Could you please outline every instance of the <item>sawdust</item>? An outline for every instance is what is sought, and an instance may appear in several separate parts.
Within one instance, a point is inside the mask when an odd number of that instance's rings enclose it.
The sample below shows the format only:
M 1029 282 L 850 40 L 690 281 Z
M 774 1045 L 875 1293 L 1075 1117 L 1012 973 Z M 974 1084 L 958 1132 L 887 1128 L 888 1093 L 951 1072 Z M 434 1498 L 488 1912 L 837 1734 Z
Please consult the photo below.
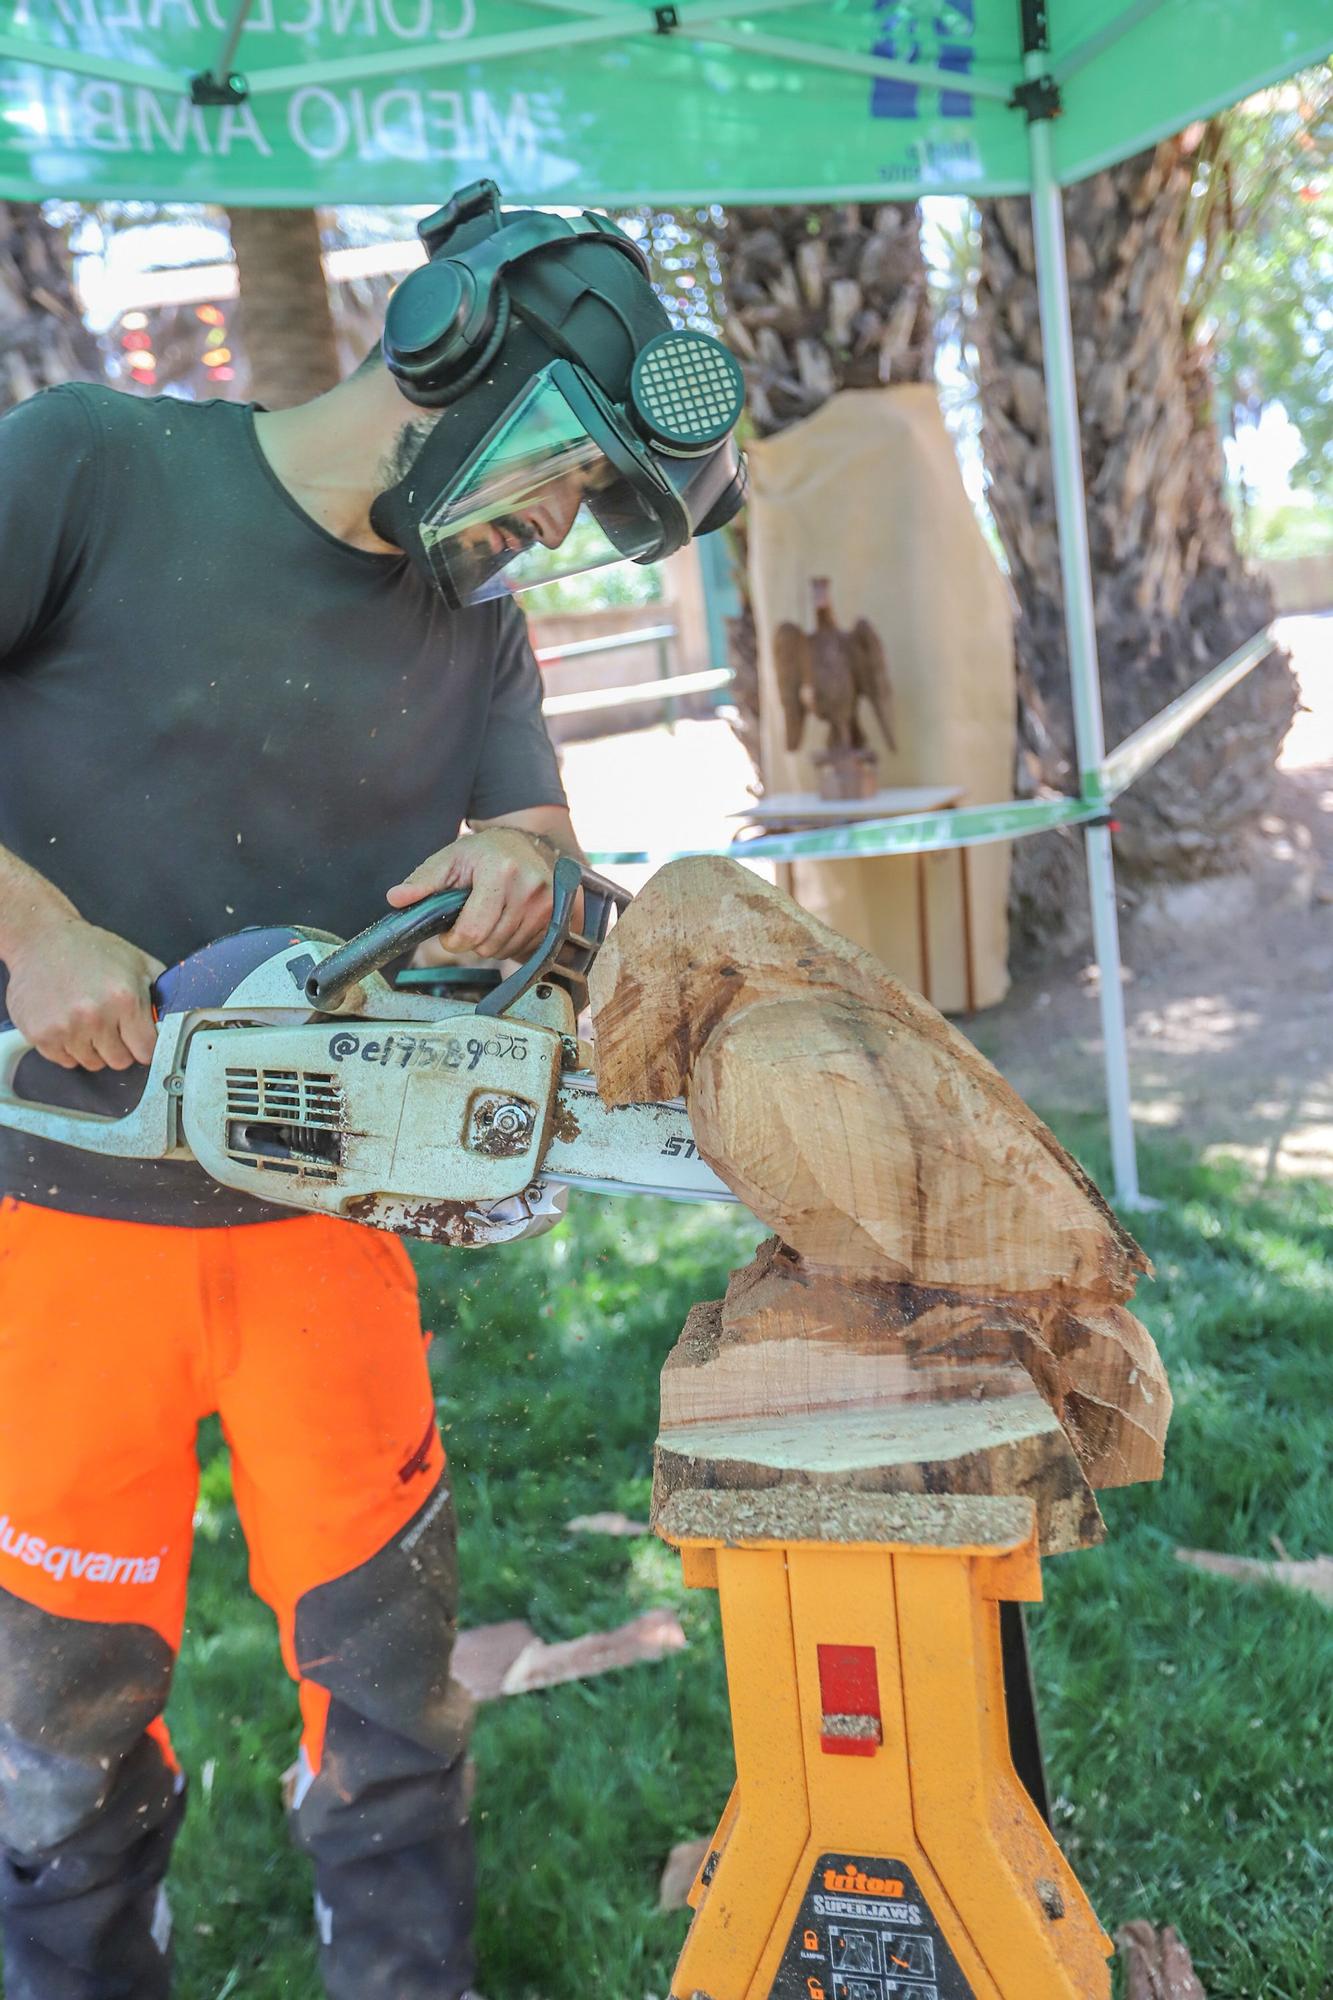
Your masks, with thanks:
M 824 1713 L 821 1717 L 821 1734 L 830 1737 L 854 1741 L 880 1741 L 882 1736 L 882 1726 L 879 1717 L 862 1714 L 837 1713 Z
M 1035 1523 L 1034 1502 L 1014 1496 L 935 1495 L 872 1495 L 780 1487 L 771 1489 L 718 1492 L 690 1491 L 675 1493 L 665 1503 L 655 1527 L 663 1539 L 673 1542 L 689 1539 L 718 1540 L 729 1546 L 748 1540 L 859 1542 L 898 1542 L 937 1547 L 978 1546 L 1007 1549 L 1024 1541 Z

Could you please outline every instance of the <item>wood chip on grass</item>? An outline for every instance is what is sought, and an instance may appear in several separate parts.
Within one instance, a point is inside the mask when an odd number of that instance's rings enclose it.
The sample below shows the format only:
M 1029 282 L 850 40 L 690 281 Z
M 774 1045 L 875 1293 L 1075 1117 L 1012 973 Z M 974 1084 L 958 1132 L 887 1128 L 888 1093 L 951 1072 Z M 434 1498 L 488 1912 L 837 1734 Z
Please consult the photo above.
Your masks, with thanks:
M 687 1638 L 674 1611 L 660 1606 L 611 1631 L 587 1634 L 572 1640 L 550 1644 L 536 1639 L 519 1655 L 505 1676 L 502 1692 L 507 1695 L 519 1694 L 595 1676 L 635 1664 L 656 1662 L 686 1647 Z
M 1242 1557 L 1203 1550 L 1176 1548 L 1176 1559 L 1189 1566 L 1243 1584 L 1273 1583 L 1314 1595 L 1325 1603 L 1333 1605 L 1333 1556 L 1323 1555 L 1306 1560 L 1274 1560 Z
M 505 1678 L 516 1661 L 538 1638 L 523 1620 L 509 1620 L 461 1632 L 456 1640 L 451 1665 L 452 1676 L 461 1683 L 476 1703 L 492 1700 L 504 1693 Z
M 639 1537 L 651 1533 L 649 1523 L 636 1521 L 619 1511 L 608 1511 L 576 1516 L 566 1523 L 567 1531 L 582 1534 L 597 1534 L 615 1537 Z
M 687 1638 L 674 1611 L 660 1606 L 610 1631 L 588 1633 L 572 1640 L 550 1643 L 541 1640 L 522 1620 L 511 1620 L 462 1632 L 455 1644 L 452 1672 L 476 1702 L 534 1691 L 592 1677 L 632 1665 L 657 1662 L 686 1647 Z
M 1159 1930 L 1145 1920 L 1135 1920 L 1117 1930 L 1115 1941 L 1122 1960 L 1125 1977 L 1126 2000 L 1208 2000 L 1205 1991 L 1194 1970 L 1189 1952 L 1175 1930 L 1170 1925 Z
M 689 1891 L 711 1847 L 711 1836 L 676 1843 L 670 1851 L 660 1879 L 658 1907 L 660 1911 L 673 1911 L 687 1908 Z

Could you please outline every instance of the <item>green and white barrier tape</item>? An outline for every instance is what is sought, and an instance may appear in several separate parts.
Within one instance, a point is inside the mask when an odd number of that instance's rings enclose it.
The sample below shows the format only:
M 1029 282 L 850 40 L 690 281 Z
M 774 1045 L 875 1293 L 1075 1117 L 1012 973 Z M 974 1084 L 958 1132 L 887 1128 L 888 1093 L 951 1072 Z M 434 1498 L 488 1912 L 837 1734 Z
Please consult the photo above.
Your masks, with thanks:
M 589 856 L 595 867 L 660 866 L 671 860 L 702 854 L 722 854 L 740 860 L 793 861 L 801 859 L 866 858 L 942 851 L 1023 837 L 1061 826 L 1085 824 L 1105 817 L 1109 803 L 1178 741 L 1194 723 L 1273 649 L 1272 629 L 1266 627 L 1108 754 L 1101 765 L 1083 775 L 1083 795 L 998 803 L 744 838 L 723 845 L 671 850 L 601 850 Z

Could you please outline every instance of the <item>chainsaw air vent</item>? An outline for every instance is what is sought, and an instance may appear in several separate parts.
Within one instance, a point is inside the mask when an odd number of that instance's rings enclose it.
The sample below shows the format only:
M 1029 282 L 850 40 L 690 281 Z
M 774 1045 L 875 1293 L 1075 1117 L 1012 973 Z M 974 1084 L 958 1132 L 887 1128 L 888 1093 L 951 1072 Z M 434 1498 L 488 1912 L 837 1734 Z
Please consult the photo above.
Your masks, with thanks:
M 336 1078 L 331 1073 L 286 1069 L 226 1068 L 226 1148 L 231 1158 L 252 1168 L 325 1181 L 336 1181 L 342 1160 L 343 1100 Z

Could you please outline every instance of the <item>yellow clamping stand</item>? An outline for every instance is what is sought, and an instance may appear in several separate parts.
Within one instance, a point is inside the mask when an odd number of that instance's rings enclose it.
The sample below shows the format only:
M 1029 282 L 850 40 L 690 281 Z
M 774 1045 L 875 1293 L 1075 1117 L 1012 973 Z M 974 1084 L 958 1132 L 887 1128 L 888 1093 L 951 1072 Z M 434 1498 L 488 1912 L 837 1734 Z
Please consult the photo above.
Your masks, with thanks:
M 658 1532 L 681 1550 L 686 1584 L 719 1590 L 737 1773 L 735 1787 L 689 1898 L 696 1912 L 670 1989 L 674 2000 L 1108 2000 L 1110 1946 L 1062 1853 L 1013 1768 L 1005 1706 L 999 1604 L 1041 1599 L 1034 1505 L 1024 1498 L 824 1495 L 810 1489 L 675 1494 L 663 1507 Z

